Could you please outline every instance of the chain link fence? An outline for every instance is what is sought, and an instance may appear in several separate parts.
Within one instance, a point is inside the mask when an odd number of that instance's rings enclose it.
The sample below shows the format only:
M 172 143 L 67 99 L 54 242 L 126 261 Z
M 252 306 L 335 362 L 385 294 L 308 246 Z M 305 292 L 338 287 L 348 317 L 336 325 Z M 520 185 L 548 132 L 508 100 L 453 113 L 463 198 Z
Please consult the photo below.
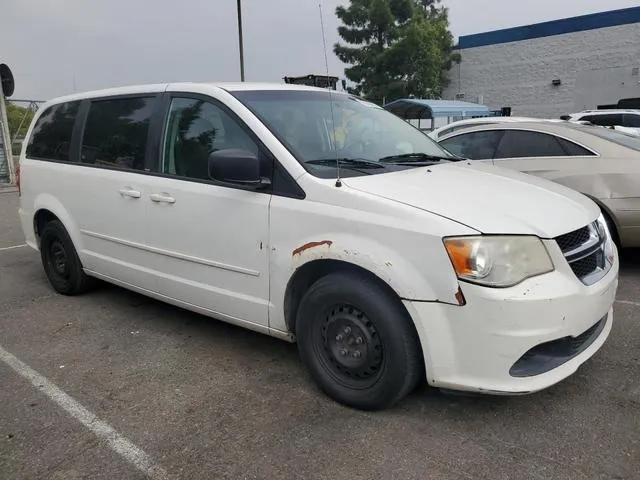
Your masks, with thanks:
M 8 125 L 4 125 L 2 117 L 0 114 L 0 183 L 11 183 L 11 172 L 16 170 L 10 168 L 9 162 L 13 162 L 17 164 L 17 160 L 23 146 L 24 136 L 33 116 L 43 102 L 42 100 L 18 99 L 6 99 L 7 121 Z M 12 158 L 8 158 L 8 151 L 12 152 Z

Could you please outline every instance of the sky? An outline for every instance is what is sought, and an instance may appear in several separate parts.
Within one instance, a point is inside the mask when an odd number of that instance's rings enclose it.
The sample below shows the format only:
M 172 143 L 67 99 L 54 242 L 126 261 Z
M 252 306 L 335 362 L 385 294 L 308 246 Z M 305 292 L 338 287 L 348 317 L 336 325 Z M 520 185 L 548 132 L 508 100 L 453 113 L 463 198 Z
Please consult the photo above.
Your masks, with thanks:
M 0 0 L 0 63 L 7 63 L 14 72 L 17 88 L 12 98 L 44 100 L 69 93 L 123 85 L 180 81 L 238 81 L 239 73 L 236 0 Z M 326 70 L 319 5 L 322 4 L 330 75 L 342 77 L 344 65 L 332 54 L 332 46 L 338 39 L 335 7 L 345 0 L 242 0 L 246 81 L 282 82 L 282 77 L 315 73 L 324 74 Z M 449 10 L 452 33 L 458 36 L 579 15 L 636 6 L 639 0 L 442 0 Z

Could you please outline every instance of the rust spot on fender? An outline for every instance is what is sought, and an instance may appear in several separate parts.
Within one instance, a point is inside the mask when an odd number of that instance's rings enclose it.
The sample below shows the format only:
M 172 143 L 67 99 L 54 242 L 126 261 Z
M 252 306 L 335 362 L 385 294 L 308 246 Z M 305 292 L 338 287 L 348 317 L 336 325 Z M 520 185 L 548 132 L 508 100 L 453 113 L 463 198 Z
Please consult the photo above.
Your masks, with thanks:
M 292 256 L 294 256 L 298 255 L 307 250 L 321 246 L 326 245 L 330 247 L 333 243 L 332 241 L 328 240 L 322 240 L 324 241 L 310 242 L 301 246 L 297 248 L 293 251 Z
M 455 293 L 455 297 L 458 302 L 459 305 L 461 306 L 465 306 L 466 304 L 466 300 L 462 291 L 460 287 L 459 287 L 458 291 Z

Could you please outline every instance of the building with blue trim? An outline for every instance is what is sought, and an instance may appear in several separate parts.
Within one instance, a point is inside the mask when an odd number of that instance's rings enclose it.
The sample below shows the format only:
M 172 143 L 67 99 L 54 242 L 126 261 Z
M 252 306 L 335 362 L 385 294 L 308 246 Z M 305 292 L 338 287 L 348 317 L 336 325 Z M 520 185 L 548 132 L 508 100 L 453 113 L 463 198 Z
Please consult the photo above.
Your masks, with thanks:
M 485 104 L 494 109 L 511 106 L 513 115 L 534 116 L 544 118 L 556 118 L 561 115 L 585 109 L 615 106 L 620 100 L 640 98 L 640 7 L 623 9 L 460 37 L 458 47 L 463 61 L 449 72 L 451 83 L 442 96 L 446 99 L 456 99 Z

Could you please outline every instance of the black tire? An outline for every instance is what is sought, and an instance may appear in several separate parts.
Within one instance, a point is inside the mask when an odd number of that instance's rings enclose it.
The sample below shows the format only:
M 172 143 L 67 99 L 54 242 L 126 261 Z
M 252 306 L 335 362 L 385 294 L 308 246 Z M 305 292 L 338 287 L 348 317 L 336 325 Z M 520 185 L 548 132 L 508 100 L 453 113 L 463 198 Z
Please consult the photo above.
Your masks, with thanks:
M 299 353 L 312 378 L 327 395 L 340 403 L 363 410 L 378 410 L 393 406 L 411 392 L 423 376 L 424 364 L 416 331 L 407 313 L 399 299 L 379 282 L 365 274 L 346 272 L 336 272 L 323 277 L 310 287 L 301 301 L 296 320 L 296 331 Z
M 51 220 L 44 228 L 40 236 L 40 249 L 43 266 L 48 279 L 51 285 L 58 293 L 69 296 L 82 294 L 89 290 L 94 284 L 93 279 L 85 274 L 73 243 L 63 224 L 57 220 Z

